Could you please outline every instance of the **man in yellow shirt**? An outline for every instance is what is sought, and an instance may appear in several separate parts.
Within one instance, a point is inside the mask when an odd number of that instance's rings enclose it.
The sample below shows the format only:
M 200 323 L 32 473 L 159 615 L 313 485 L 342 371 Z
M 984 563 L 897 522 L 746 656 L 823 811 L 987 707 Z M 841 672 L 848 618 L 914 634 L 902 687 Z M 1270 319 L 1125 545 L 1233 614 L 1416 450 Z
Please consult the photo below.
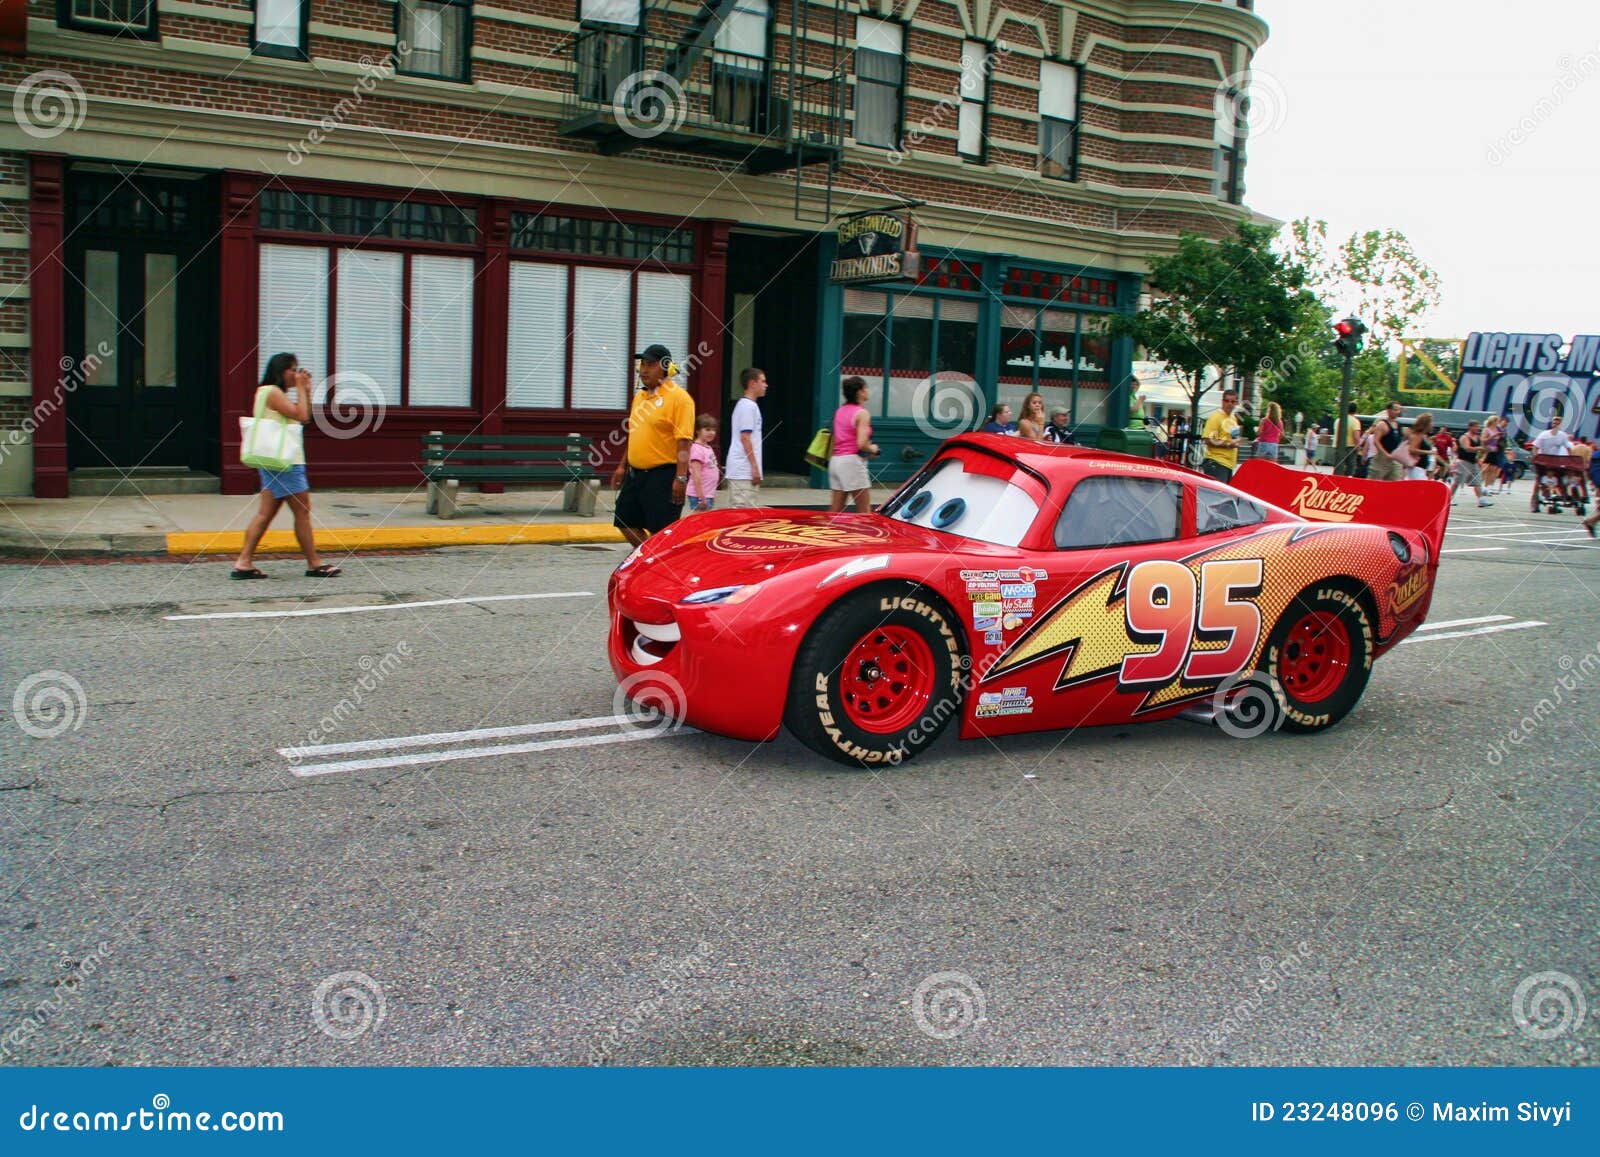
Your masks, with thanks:
M 684 505 L 691 445 L 695 434 L 695 409 L 690 394 L 671 380 L 673 365 L 667 347 L 654 343 L 637 356 L 637 371 L 640 388 L 634 393 L 627 424 L 627 447 L 625 456 L 612 475 L 612 484 L 619 489 L 613 521 L 631 544 L 638 546 L 650 534 L 660 532 L 678 518 Z
M 1221 482 L 1228 483 L 1237 464 L 1238 448 L 1242 431 L 1235 413 L 1238 401 L 1237 392 L 1227 389 L 1222 395 L 1221 408 L 1206 419 L 1202 433 L 1205 450 L 1201 468 L 1204 473 Z

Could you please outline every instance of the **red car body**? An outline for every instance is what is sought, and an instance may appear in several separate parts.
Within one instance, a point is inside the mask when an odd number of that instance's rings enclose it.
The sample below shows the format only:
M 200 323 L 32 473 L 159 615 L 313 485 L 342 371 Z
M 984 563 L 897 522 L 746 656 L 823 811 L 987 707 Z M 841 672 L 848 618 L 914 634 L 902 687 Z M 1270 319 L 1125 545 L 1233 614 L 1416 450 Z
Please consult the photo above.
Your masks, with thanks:
M 955 437 L 878 512 L 863 515 L 747 509 L 693 515 L 651 538 L 620 566 L 610 582 L 610 660 L 628 695 L 699 729 L 744 740 L 771 740 L 786 722 L 803 741 L 840 762 L 868 765 L 908 759 L 955 717 L 963 738 L 1161 719 L 1195 708 L 1223 709 L 1264 670 L 1287 689 L 1279 704 L 1293 728 L 1310 731 L 1337 721 L 1359 699 L 1371 662 L 1423 622 L 1430 602 L 1447 514 L 1447 488 L 1434 482 L 1373 482 L 1303 473 L 1252 459 L 1228 486 L 1181 467 L 1100 451 L 986 435 Z

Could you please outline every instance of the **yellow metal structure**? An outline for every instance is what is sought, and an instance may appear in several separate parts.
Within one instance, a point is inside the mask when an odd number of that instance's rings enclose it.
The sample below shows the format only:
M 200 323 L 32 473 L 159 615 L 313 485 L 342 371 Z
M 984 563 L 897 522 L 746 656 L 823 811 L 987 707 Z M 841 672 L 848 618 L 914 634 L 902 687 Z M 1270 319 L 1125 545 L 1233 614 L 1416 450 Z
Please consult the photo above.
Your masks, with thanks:
M 1457 385 L 1422 348 L 1424 343 L 1452 345 L 1457 347 L 1457 366 L 1464 355 L 1465 340 L 1453 338 L 1446 339 L 1430 338 L 1403 338 L 1399 339 L 1401 347 L 1397 391 L 1403 394 L 1409 392 L 1434 392 L 1439 386 L 1423 386 L 1407 388 L 1407 373 L 1409 360 L 1412 355 L 1416 356 L 1438 381 L 1453 392 Z

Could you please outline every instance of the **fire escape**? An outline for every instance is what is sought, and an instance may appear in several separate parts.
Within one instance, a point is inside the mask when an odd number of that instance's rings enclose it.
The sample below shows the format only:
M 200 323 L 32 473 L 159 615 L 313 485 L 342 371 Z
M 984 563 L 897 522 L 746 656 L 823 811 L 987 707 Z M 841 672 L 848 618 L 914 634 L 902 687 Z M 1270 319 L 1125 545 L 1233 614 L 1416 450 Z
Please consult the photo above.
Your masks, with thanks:
M 650 0 L 634 27 L 585 17 L 575 35 L 560 134 L 593 142 L 602 155 L 616 155 L 646 146 L 733 160 L 744 173 L 765 174 L 794 170 L 796 216 L 831 213 L 832 180 L 842 151 L 846 19 L 842 0 Z M 807 166 L 825 165 L 824 182 L 808 186 L 801 177 Z

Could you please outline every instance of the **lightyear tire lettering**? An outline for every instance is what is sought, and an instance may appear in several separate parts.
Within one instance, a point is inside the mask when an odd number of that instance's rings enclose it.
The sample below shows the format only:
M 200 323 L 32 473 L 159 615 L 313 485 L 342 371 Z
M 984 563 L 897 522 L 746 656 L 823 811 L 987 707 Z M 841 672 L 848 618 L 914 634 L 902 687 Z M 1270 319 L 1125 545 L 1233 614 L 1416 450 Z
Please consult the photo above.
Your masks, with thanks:
M 1358 703 L 1370 677 L 1375 647 L 1374 621 L 1363 600 L 1344 586 L 1323 582 L 1305 590 L 1293 600 L 1273 628 L 1262 665 L 1281 698 L 1284 731 L 1307 733 L 1323 730 L 1340 722 Z M 1326 667 L 1306 647 L 1306 639 L 1326 647 Z
M 849 593 L 826 609 L 815 621 L 796 655 L 784 717 L 785 726 L 807 747 L 835 761 L 854 768 L 893 767 L 908 761 L 934 742 L 953 719 L 960 717 L 968 666 L 964 636 L 944 602 L 912 584 L 890 586 L 876 585 Z M 899 716 L 911 716 L 889 731 L 874 731 L 862 725 L 862 709 L 852 705 L 851 694 L 860 690 L 865 673 L 847 666 L 876 641 L 897 653 L 915 656 L 916 662 L 906 675 L 916 707 L 900 706 Z M 877 677 L 891 679 L 892 672 Z

